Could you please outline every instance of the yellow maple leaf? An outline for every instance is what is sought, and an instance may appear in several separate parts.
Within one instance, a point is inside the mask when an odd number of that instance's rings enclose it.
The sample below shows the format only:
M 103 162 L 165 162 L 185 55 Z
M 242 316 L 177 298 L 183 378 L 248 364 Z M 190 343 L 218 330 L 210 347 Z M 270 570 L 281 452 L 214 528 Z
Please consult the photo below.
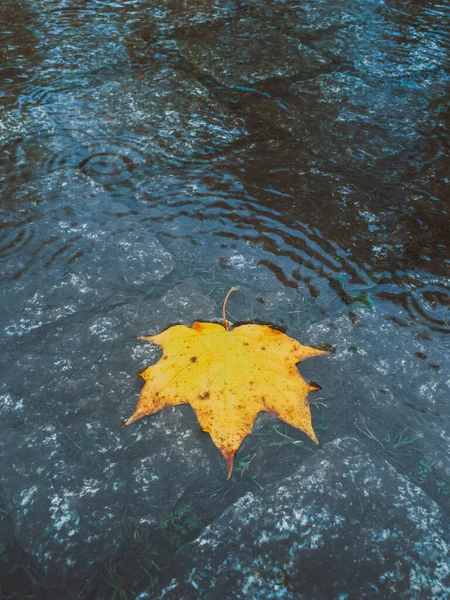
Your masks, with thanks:
M 219 324 L 195 322 L 192 328 L 182 325 L 175 325 L 155 336 L 139 338 L 159 345 L 163 350 L 163 355 L 159 362 L 139 374 L 145 381 L 134 414 L 123 424 L 128 425 L 141 417 L 155 413 L 166 407 L 189 403 L 194 410 L 203 431 L 208 432 L 224 457 L 228 467 L 228 479 L 231 475 L 234 455 L 245 437 L 251 433 L 255 419 L 261 411 L 266 411 L 289 424 L 302 430 L 318 445 L 318 441 L 312 427 L 310 410 L 307 398 L 309 391 L 318 389 L 307 384 L 301 376 L 296 365 L 300 360 L 328 353 L 301 344 L 288 336 L 267 326 L 248 324 L 229 330 L 225 315 L 225 305 L 232 288 L 225 299 L 223 313 L 225 327 Z

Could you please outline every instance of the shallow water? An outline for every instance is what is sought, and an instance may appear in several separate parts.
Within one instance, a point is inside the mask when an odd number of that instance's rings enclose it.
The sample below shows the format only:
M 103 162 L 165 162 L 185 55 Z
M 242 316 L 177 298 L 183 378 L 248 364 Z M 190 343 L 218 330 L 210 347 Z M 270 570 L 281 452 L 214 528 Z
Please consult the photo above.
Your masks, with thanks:
M 105 288 L 102 305 L 126 301 L 135 286 L 144 297 L 160 297 L 178 282 L 193 278 L 218 305 L 230 285 L 241 285 L 243 295 L 229 301 L 231 320 L 266 320 L 299 335 L 306 326 L 335 321 L 355 329 L 367 313 L 372 333 L 390 321 L 416 340 L 426 340 L 432 347 L 448 349 L 450 328 L 450 150 L 449 146 L 450 8 L 448 1 L 328 0 L 299 2 L 249 1 L 128 1 L 2 0 L 0 8 L 0 253 L 4 308 L 0 322 L 6 339 L 5 361 L 19 338 L 100 302 L 87 294 L 71 302 L 71 285 L 80 288 L 101 232 L 113 236 L 136 230 L 145 245 L 145 233 L 154 235 L 176 259 L 173 274 L 153 284 L 126 278 L 123 290 Z M 69 205 L 52 197 L 48 175 L 72 176 L 76 172 L 106 192 L 104 199 L 87 206 L 85 196 Z M 57 282 L 68 282 L 66 296 L 46 294 Z M 360 377 L 370 377 L 369 360 Z
M 146 222 L 151 230 L 175 243 L 182 228 L 185 241 L 178 250 L 205 245 L 216 254 L 212 263 L 226 262 L 243 247 L 251 248 L 283 285 L 297 288 L 337 310 L 357 304 L 396 303 L 406 308 L 413 323 L 418 321 L 433 331 L 450 332 L 448 195 L 449 175 L 448 53 L 449 49 L 448 6 L 436 3 L 329 2 L 296 4 L 249 2 L 194 3 L 98 2 L 69 3 L 59 2 L 2 2 L 2 102 L 4 111 L 2 133 L 2 259 L 13 264 L 16 255 L 40 254 L 44 268 L 56 260 L 63 276 L 79 250 L 76 238 L 64 245 L 33 236 L 33 221 L 46 215 L 45 203 L 31 216 L 29 205 L 11 207 L 7 199 L 10 185 L 31 181 L 60 169 L 78 169 L 109 190 L 132 210 L 127 218 Z M 34 268 L 30 265 L 10 273 L 15 278 Z

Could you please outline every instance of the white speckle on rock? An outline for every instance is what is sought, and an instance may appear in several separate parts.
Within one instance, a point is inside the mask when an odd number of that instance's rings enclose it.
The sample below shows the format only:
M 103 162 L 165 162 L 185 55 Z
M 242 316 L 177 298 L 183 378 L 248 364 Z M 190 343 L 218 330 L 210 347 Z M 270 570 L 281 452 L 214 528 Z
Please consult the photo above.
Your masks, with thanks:
M 92 288 L 88 285 L 87 280 L 78 275 L 72 273 L 70 276 L 70 283 L 77 288 L 80 292 L 84 294 L 88 293 L 92 291 Z
M 391 366 L 387 360 L 381 359 L 377 361 L 375 365 L 379 373 L 386 375 L 388 374 L 391 368 Z
M 119 334 L 114 329 L 118 324 L 118 320 L 113 318 L 107 317 L 101 317 L 92 323 L 89 329 L 92 335 L 97 336 L 101 341 L 105 341 L 112 340 L 117 338 Z
M 391 536 L 391 531 L 388 529 L 384 529 L 378 532 L 373 531 L 372 534 L 372 539 L 375 541 L 380 542 L 388 540 Z
M 239 254 L 236 254 L 228 258 L 228 263 L 235 268 L 241 270 L 245 267 L 250 267 L 254 266 L 253 261 L 248 261 L 243 255 Z
M 158 351 L 156 346 L 152 344 L 143 344 L 134 346 L 131 350 L 131 356 L 133 360 L 147 359 L 149 361 L 153 361 L 156 357 Z
M 260 544 L 268 543 L 270 540 L 270 536 L 269 536 L 267 531 L 265 530 L 264 529 L 261 533 L 259 540 L 259 544 L 262 545 Z
M 127 250 L 131 249 L 133 247 L 132 243 L 125 240 L 121 240 L 118 245 L 118 246 Z
M 245 595 L 247 595 L 248 594 L 250 589 L 258 582 L 259 577 L 255 574 L 252 574 L 247 576 L 244 582 L 243 588 L 242 590 Z
M 283 532 L 291 532 L 296 530 L 296 526 L 294 523 L 290 522 L 284 517 L 279 521 L 277 522 L 275 526 L 278 531 Z
M 428 384 L 424 384 L 420 385 L 419 390 L 419 392 L 420 396 L 424 398 L 428 398 L 432 396 L 436 389 L 438 384 L 437 380 L 436 382 L 429 382 Z
M 93 496 L 97 494 L 100 488 L 99 482 L 94 479 L 85 479 L 84 478 L 82 487 L 79 492 L 80 496 L 88 495 L 89 496 Z
M 62 359 L 62 360 L 55 361 L 55 366 L 58 366 L 61 372 L 67 371 L 71 369 L 71 363 L 70 361 L 66 359 Z
M 42 322 L 39 321 L 36 323 L 31 324 L 30 319 L 21 318 L 16 322 L 6 327 L 5 328 L 5 333 L 9 336 L 13 336 L 17 335 L 19 336 L 29 332 L 41 326 Z
M 53 435 L 46 436 L 46 437 L 42 439 L 41 444 L 43 445 L 47 445 L 54 444 L 57 440 L 57 434 L 55 433 L 51 434 Z
M 64 500 L 56 493 L 51 500 L 51 504 L 50 509 L 51 515 L 53 522 L 53 526 L 59 531 L 66 526 L 71 522 L 75 525 L 77 525 L 79 521 L 79 517 L 75 514 L 70 511 L 69 505 L 67 501 L 68 497 Z
M 37 486 L 33 486 L 27 490 L 24 491 L 20 494 L 22 498 L 21 503 L 22 506 L 29 504 L 32 499 L 33 495 L 35 495 L 38 490 Z
M 4 409 L 13 410 L 22 410 L 24 407 L 24 403 L 22 398 L 18 400 L 14 400 L 10 394 L 5 394 L 0 397 L 0 410 Z

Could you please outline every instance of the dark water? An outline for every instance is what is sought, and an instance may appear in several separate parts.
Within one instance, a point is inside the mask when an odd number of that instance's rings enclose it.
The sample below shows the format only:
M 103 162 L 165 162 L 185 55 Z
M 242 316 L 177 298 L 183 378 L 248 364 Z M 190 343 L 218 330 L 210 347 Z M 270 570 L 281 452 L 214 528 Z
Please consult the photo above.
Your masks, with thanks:
M 211 264 L 226 265 L 251 247 L 253 258 L 275 273 L 282 286 L 296 287 L 320 300 L 325 311 L 375 303 L 401 304 L 411 319 L 436 332 L 450 332 L 449 169 L 449 8 L 446 2 L 157 2 L 1 2 L 2 48 L 2 140 L 1 155 L 2 219 L 1 258 L 11 265 L 11 277 L 21 277 L 24 267 L 15 272 L 12 256 L 40 254 L 40 265 L 57 263 L 63 274 L 80 251 L 75 238 L 65 245 L 33 236 L 33 221 L 45 217 L 46 206 L 9 205 L 8 188 L 62 169 L 78 169 L 122 199 L 130 210 L 126 218 L 143 221 L 178 253 L 206 245 Z
M 387 319 L 419 338 L 447 348 L 450 330 L 450 104 L 450 5 L 448 1 L 352 0 L 277 1 L 147 0 L 0 0 L 0 253 L 4 314 L 0 319 L 6 339 L 15 339 L 55 319 L 54 307 L 41 304 L 37 313 L 32 295 L 57 281 L 68 281 L 95 247 L 95 235 L 82 234 L 90 213 L 107 215 L 96 220 L 113 233 L 137 227 L 157 237 L 175 258 L 176 268 L 170 281 L 156 284 L 159 295 L 184 278 L 194 279 L 218 304 L 231 285 L 241 285 L 247 306 L 235 297 L 230 303 L 231 318 L 248 320 L 254 315 L 291 328 L 301 310 L 301 326 L 312 319 L 346 319 L 350 328 L 357 325 L 355 310 L 377 311 L 376 327 Z M 82 204 L 61 207 L 45 201 L 46 176 L 80 173 L 115 200 L 114 207 Z M 264 295 L 282 290 L 306 302 L 306 313 L 294 303 L 272 310 Z M 65 316 L 77 310 L 67 303 L 56 316 Z M 22 192 L 36 182 L 44 193 Z M 16 287 L 26 290 L 17 301 Z

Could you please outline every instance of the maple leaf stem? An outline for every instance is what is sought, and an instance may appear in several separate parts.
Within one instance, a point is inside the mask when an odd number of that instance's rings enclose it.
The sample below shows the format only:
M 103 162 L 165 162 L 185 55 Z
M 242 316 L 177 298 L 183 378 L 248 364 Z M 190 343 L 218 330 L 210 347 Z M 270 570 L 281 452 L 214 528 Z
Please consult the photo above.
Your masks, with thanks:
M 229 329 L 228 322 L 227 322 L 225 313 L 227 300 L 232 292 L 240 289 L 238 285 L 237 287 L 231 287 L 226 296 L 223 304 L 222 313 L 224 324 L 226 331 L 230 330 Z

